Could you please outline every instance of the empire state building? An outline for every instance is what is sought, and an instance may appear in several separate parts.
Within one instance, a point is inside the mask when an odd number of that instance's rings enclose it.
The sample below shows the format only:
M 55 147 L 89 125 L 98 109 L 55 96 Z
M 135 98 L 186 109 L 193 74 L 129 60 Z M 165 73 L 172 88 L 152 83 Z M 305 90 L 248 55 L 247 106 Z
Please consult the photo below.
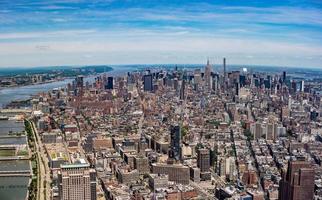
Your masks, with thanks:
M 210 65 L 209 58 L 207 61 L 207 64 L 205 68 L 205 88 L 209 89 L 210 91 L 212 88 L 212 76 L 211 78 L 212 66 Z

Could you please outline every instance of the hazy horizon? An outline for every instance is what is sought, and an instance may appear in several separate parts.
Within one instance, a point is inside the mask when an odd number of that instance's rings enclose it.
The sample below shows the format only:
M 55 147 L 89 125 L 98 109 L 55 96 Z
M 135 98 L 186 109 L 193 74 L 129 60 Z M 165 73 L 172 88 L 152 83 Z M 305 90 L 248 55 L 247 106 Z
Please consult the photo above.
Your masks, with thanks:
M 142 67 L 146 66 L 147 68 L 150 67 L 160 67 L 164 66 L 169 67 L 173 66 L 184 67 L 192 68 L 195 67 L 201 67 L 206 65 L 206 63 L 192 63 L 188 64 L 188 63 L 183 64 L 171 63 L 165 63 L 155 64 L 151 63 L 143 64 L 139 64 L 135 63 L 137 64 L 95 64 L 73 65 L 62 65 L 32 66 L 13 66 L 1 67 L 0 65 L 0 71 L 2 70 L 6 70 L 10 71 L 11 70 L 28 69 L 49 68 L 61 68 L 59 67 L 68 68 L 78 68 L 90 66 L 104 66 L 111 67 L 114 69 L 113 70 L 118 67 Z M 237 64 L 232 64 L 226 63 L 226 67 L 229 69 L 230 67 L 234 68 L 239 67 L 260 68 L 262 67 L 267 68 L 265 67 L 272 68 L 279 68 L 284 67 L 290 69 L 321 69 L 322 71 L 322 67 L 302 66 L 287 66 L 267 65 Z M 221 69 L 223 64 L 221 63 L 210 63 L 214 68 L 218 68 Z

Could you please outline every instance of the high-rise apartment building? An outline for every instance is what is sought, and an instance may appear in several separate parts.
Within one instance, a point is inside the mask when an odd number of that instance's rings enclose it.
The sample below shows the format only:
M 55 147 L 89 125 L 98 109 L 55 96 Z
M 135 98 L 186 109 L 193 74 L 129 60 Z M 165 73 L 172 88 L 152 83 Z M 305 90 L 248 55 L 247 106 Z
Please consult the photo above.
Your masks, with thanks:
M 282 174 L 282 179 L 280 182 L 279 195 L 279 199 L 282 200 L 306 200 L 313 199 L 314 195 L 314 180 L 315 174 L 314 170 L 309 162 L 303 161 L 289 161 L 288 166 L 287 172 L 283 171 Z
M 144 91 L 153 91 L 153 79 L 152 74 L 148 74 L 150 75 L 144 75 L 143 77 L 144 87 Z
M 91 169 L 89 164 L 83 160 L 79 163 L 61 165 L 61 167 L 58 173 L 58 178 L 59 194 L 60 200 L 96 200 L 96 173 L 94 169 Z
M 266 136 L 266 140 L 274 140 L 274 134 L 275 136 L 274 128 L 274 124 L 272 123 L 268 123 L 267 126 Z
M 170 141 L 169 158 L 171 159 L 180 160 L 181 158 L 181 130 L 180 126 L 176 125 L 177 126 L 172 126 L 170 129 Z
M 255 128 L 254 139 L 260 139 L 262 134 L 262 124 L 260 122 L 256 122 L 255 124 Z

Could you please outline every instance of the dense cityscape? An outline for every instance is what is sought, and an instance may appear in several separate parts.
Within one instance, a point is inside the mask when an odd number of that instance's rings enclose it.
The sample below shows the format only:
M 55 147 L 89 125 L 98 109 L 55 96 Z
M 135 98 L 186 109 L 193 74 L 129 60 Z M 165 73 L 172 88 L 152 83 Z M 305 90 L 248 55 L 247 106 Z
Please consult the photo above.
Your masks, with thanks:
M 0 200 L 322 200 L 322 0 L 81 0 L 0 0 Z
M 149 68 L 129 72 L 110 77 L 109 72 L 97 74 L 91 82 L 81 75 L 65 86 L 37 94 L 27 100 L 10 104 L 1 110 L 0 130 L 1 134 L 0 142 L 1 172 L 0 182 L 6 184 L 1 186 L 0 193 L 6 199 L 22 199 L 27 195 L 26 199 L 49 199 L 106 200 L 181 199 L 271 199 L 320 199 L 322 195 L 321 145 L 322 139 L 321 116 L 322 106 L 321 93 L 322 85 L 319 79 L 300 79 L 288 75 L 287 68 L 277 73 L 249 72 L 246 67 L 232 71 L 227 69 L 225 57 L 221 65 L 212 65 L 209 60 L 203 68 L 183 68 L 179 67 L 159 68 Z M 13 195 L 19 189 L 23 191 Z M 16 180 L 16 185 L 9 181 Z

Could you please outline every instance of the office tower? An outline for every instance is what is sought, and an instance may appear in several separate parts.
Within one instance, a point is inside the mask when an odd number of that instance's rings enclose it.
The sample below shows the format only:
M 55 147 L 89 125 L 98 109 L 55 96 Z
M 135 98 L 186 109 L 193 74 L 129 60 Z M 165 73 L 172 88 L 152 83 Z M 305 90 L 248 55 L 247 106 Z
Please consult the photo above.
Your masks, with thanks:
M 234 157 L 230 157 L 226 159 L 226 175 L 228 175 L 229 179 L 230 180 L 232 181 L 233 180 L 235 181 L 237 177 L 236 176 L 237 174 L 235 162 L 235 158 Z
M 272 82 L 272 77 L 269 75 L 268 75 L 266 80 L 264 82 L 266 88 L 271 88 Z
M 283 73 L 282 82 L 285 83 L 286 81 L 286 72 L 284 70 Z
M 239 96 L 240 84 L 239 83 L 235 83 L 235 95 L 238 96 Z
M 260 81 L 257 77 L 256 79 L 255 77 L 254 82 L 255 87 L 259 87 L 260 85 Z
M 315 174 L 314 170 L 309 162 L 303 161 L 289 161 L 288 166 L 287 173 L 283 169 L 282 174 L 282 178 L 280 182 L 279 195 L 279 199 L 282 200 L 306 200 L 313 199 L 314 195 L 314 186 L 315 188 L 314 180 Z
M 297 89 L 297 82 L 293 80 L 291 83 L 291 88 L 290 89 L 291 93 L 294 93 L 292 94 L 296 93 Z
M 301 80 L 300 91 L 303 92 L 304 92 L 304 86 L 305 88 L 304 80 Z
M 244 87 L 246 84 L 246 76 L 244 75 L 240 75 L 239 78 L 239 82 L 241 87 Z
M 76 79 L 76 87 L 79 88 L 83 88 L 84 84 L 84 77 L 82 76 L 77 76 Z
M 73 84 L 69 83 L 67 85 L 67 92 L 70 92 L 72 89 L 72 85 Z
M 223 58 L 223 67 L 224 79 L 226 82 L 226 75 L 227 77 L 226 70 L 226 58 Z
M 210 89 L 211 85 L 211 75 L 212 69 L 210 68 L 212 68 L 210 64 L 209 59 L 207 60 L 207 64 L 205 68 L 205 84 L 206 88 Z
M 266 78 L 263 82 L 264 85 L 266 89 L 270 89 L 271 87 L 271 81 L 269 75 L 267 80 Z
M 281 125 L 280 124 L 277 128 L 276 137 L 283 136 L 287 135 L 286 134 L 286 128 Z
M 262 133 L 262 124 L 258 122 L 256 122 L 255 125 L 255 131 L 253 135 L 254 135 L 254 139 L 259 139 L 261 137 Z
M 223 73 L 224 77 L 224 82 L 223 85 L 224 83 L 224 88 L 226 88 L 227 80 L 226 65 L 226 58 L 223 58 L 223 71 L 224 75 Z
M 182 80 L 181 88 L 180 93 L 180 99 L 183 100 L 185 99 L 185 80 Z
M 113 89 L 114 88 L 113 85 L 113 77 L 108 77 L 107 80 L 107 82 L 105 86 L 105 89 Z
M 278 135 L 278 129 L 279 125 L 277 123 L 273 123 L 273 140 L 277 139 Z
M 213 88 L 216 92 L 220 86 L 219 82 L 218 81 L 218 77 L 216 74 L 213 79 Z
M 144 86 L 144 91 L 153 91 L 153 82 L 152 84 L 153 79 L 151 74 L 147 74 L 149 75 L 145 75 L 143 76 Z
M 266 140 L 273 140 L 274 138 L 274 124 L 270 123 L 268 123 L 267 126 L 266 136 Z
M 205 172 L 209 171 L 210 167 L 210 151 L 207 149 L 199 149 L 198 152 L 197 162 L 197 166 L 199 167 L 201 172 Z
M 76 97 L 77 96 L 82 96 L 83 94 L 84 81 L 83 76 L 77 76 L 75 82 L 76 80 L 76 87 L 74 91 Z
M 262 124 L 261 127 L 261 137 L 266 137 L 267 133 L 267 126 L 266 122 Z
M 292 107 L 292 98 L 289 94 L 288 103 L 288 110 L 290 111 Z
M 96 173 L 94 169 L 89 168 L 89 164 L 82 160 L 78 163 L 61 165 L 61 168 L 58 173 L 59 195 L 61 200 L 96 200 Z
M 170 129 L 170 142 L 169 157 L 170 159 L 174 159 L 178 161 L 179 160 L 181 159 L 181 130 L 180 126 L 176 125 L 177 126 L 172 126 Z
M 174 90 L 177 91 L 179 90 L 179 82 L 177 78 L 174 78 L 173 81 Z

